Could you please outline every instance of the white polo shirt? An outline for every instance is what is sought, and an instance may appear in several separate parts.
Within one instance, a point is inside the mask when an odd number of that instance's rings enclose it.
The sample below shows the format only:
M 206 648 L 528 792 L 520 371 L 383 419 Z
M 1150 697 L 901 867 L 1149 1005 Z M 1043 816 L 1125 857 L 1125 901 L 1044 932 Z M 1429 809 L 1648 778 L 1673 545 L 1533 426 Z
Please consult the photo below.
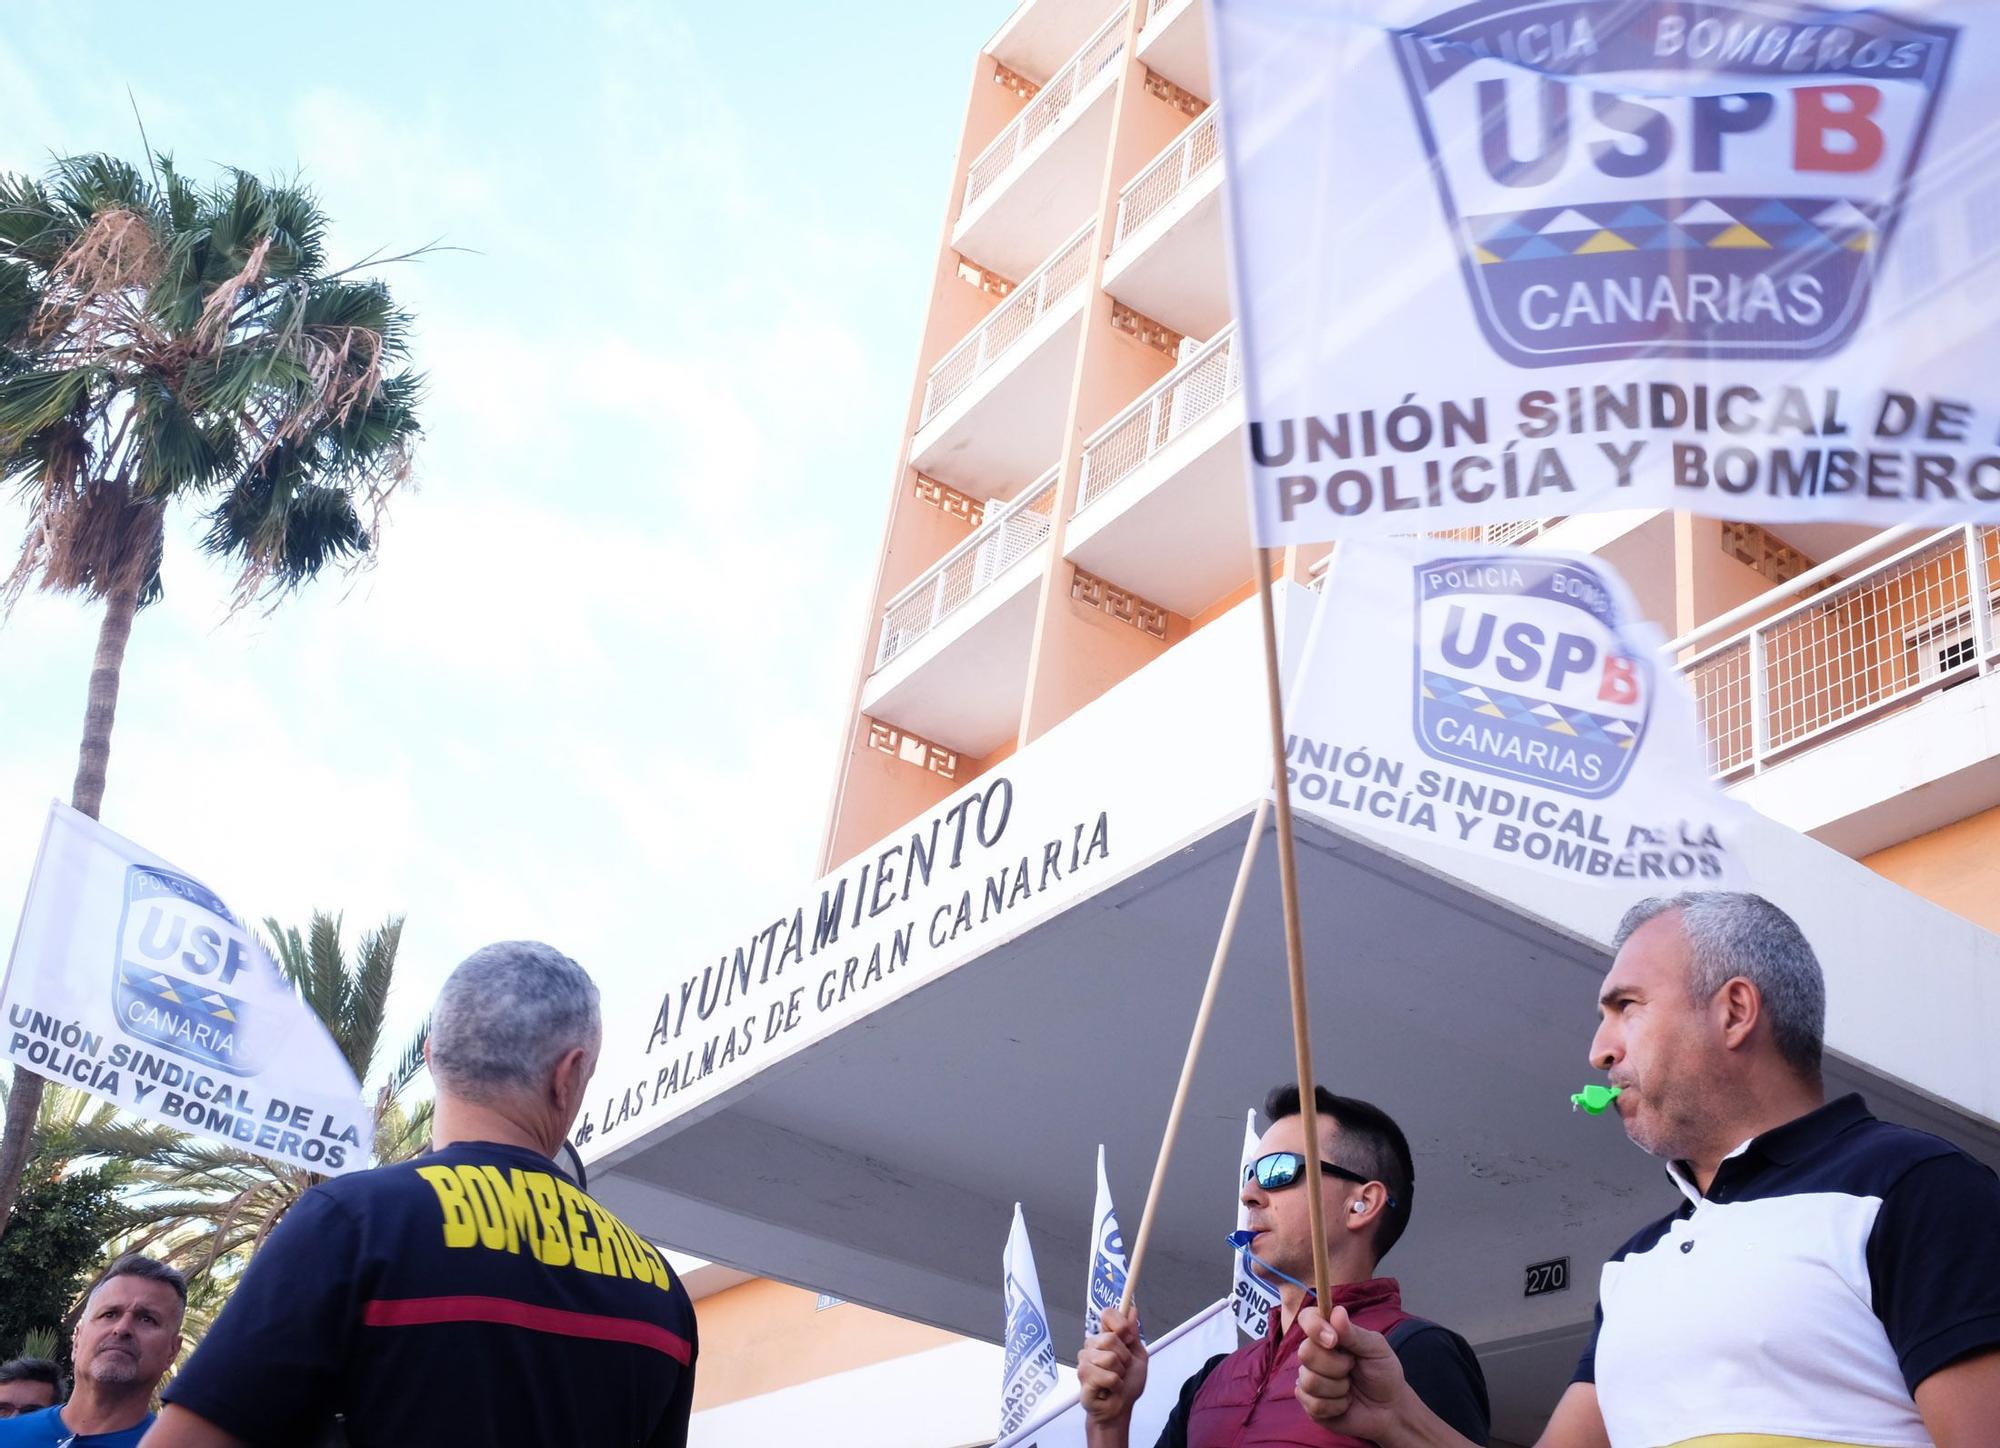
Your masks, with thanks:
M 1680 1208 L 1632 1237 L 1602 1269 L 1596 1330 L 1575 1377 L 1593 1383 L 1612 1448 L 1737 1448 L 1767 1436 L 1791 1443 L 1923 1448 L 1931 1442 L 1911 1396 L 1925 1377 L 1963 1357 L 2000 1346 L 2000 1183 L 1992 1171 L 1940 1138 L 1876 1120 L 1853 1094 L 1743 1144 L 1722 1162 L 1705 1197 L 1677 1164 L 1668 1173 L 1686 1199 Z

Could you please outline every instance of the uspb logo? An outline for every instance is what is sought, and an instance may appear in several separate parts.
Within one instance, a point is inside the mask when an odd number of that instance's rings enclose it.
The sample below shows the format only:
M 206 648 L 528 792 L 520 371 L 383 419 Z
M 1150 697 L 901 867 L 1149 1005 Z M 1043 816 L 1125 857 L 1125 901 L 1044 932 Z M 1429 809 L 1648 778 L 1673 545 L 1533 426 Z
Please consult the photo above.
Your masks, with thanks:
M 1622 643 L 1616 598 L 1593 571 L 1577 563 L 1503 556 L 1439 559 L 1416 568 L 1417 646 L 1415 716 L 1417 739 L 1425 752 L 1439 761 L 1588 798 L 1608 797 L 1625 781 L 1645 734 L 1653 693 L 1652 665 Z
M 256 971 L 271 968 L 223 902 L 198 882 L 168 870 L 135 865 L 127 868 L 117 956 L 113 963 L 116 1009 L 120 1026 L 130 1035 L 178 1056 L 237 1075 L 254 1075 L 261 1067 L 261 1021 L 245 994 Z
M 1107 1212 L 1099 1225 L 1097 1242 L 1090 1275 L 1089 1290 L 1093 1321 L 1105 1310 L 1116 1306 L 1123 1294 L 1126 1281 L 1126 1270 L 1122 1236 L 1114 1214 Z
M 1034 1306 L 1019 1282 L 1010 1275 L 1008 1279 L 1008 1302 L 1002 1408 L 1003 1434 L 1019 1428 L 1055 1381 L 1055 1361 L 1046 1319 Z
M 1813 358 L 1838 351 L 1859 326 L 1943 85 L 1956 30 L 1906 21 L 1879 10 L 1818 11 L 1773 0 L 1672 4 L 1660 0 L 1480 0 L 1397 35 L 1398 55 L 1475 311 L 1490 345 L 1512 364 L 1531 367 L 1635 357 Z

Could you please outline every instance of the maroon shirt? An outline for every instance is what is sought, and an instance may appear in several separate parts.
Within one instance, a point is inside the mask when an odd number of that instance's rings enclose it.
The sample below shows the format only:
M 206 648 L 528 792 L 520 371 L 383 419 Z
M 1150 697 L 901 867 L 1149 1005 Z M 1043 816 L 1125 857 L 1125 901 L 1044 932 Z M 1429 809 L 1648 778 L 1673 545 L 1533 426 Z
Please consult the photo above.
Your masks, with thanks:
M 1280 1311 L 1275 1308 L 1267 1336 L 1216 1360 L 1187 1387 L 1159 1443 L 1178 1448 L 1272 1448 L 1312 1445 L 1316 1448 L 1371 1448 L 1365 1441 L 1331 1431 L 1309 1419 L 1295 1396 L 1302 1333 L 1297 1323 L 1279 1333 Z M 1475 1442 L 1484 1443 L 1487 1435 L 1487 1402 L 1483 1377 L 1469 1347 L 1455 1334 L 1402 1311 L 1398 1282 L 1389 1277 L 1333 1287 L 1332 1304 L 1345 1307 L 1357 1325 L 1387 1335 L 1402 1322 L 1415 1321 L 1420 1325 L 1395 1345 L 1412 1387 L 1434 1412 Z

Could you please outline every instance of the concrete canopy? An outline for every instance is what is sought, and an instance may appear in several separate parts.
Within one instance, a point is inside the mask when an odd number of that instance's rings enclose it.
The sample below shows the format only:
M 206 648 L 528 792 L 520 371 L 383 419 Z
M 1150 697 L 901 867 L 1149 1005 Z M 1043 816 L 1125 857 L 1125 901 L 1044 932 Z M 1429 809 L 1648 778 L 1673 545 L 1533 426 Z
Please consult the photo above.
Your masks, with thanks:
M 1259 787 L 1260 707 L 1253 608 L 1212 625 L 1008 761 L 1010 818 L 982 859 L 968 846 L 955 878 L 890 871 L 886 931 L 908 916 L 914 941 L 899 965 L 845 1001 L 829 999 L 869 956 L 865 933 L 786 958 L 784 919 L 738 1001 L 697 1022 L 702 983 L 618 1010 L 590 1116 L 594 1190 L 648 1236 L 717 1260 L 993 1341 L 1001 1325 L 998 1263 L 1013 1203 L 1023 1203 L 1059 1352 L 1072 1360 L 1080 1341 L 1095 1147 L 1103 1142 L 1127 1240 L 1135 1230 L 1192 1018 Z M 1494 1394 L 1498 1437 L 1530 1442 L 1568 1374 L 1593 1312 L 1597 1266 L 1628 1234 L 1675 1203 L 1673 1188 L 1612 1122 L 1571 1114 L 1566 1095 L 1594 1076 L 1585 1061 L 1610 926 L 1631 897 L 1508 872 L 1446 850 L 1424 859 L 1304 816 L 1297 831 L 1317 1073 L 1325 1084 L 1388 1108 L 1412 1138 L 1418 1179 L 1413 1226 L 1383 1269 L 1401 1278 L 1410 1308 L 1454 1327 L 1480 1347 Z M 1996 1069 L 1985 1051 L 2000 1004 L 1976 987 L 2000 965 L 2000 942 L 1804 838 L 1770 825 L 1758 841 L 1759 887 L 1796 913 L 1825 958 L 1832 1001 L 1830 1091 L 1864 1088 L 1878 1112 L 1949 1136 L 2000 1162 Z M 1141 1308 L 1158 1331 L 1227 1291 L 1235 1177 L 1244 1112 L 1293 1069 L 1274 850 L 1266 843 L 1251 888 L 1142 1281 Z M 753 1022 L 743 1057 L 659 1089 L 670 1059 L 736 1014 Z M 1015 887 L 1013 856 L 1043 887 L 936 949 L 940 918 L 959 919 L 962 882 L 977 913 L 995 871 Z M 1524 1298 L 1527 1265 L 1568 1257 L 1568 1290 Z M 994 800 L 991 775 L 954 798 Z M 1288 589 L 1287 611 L 1298 620 L 1312 596 Z M 1086 840 L 1108 825 L 1107 850 L 1093 861 Z M 975 846 L 993 820 L 967 809 Z M 1050 839 L 1064 878 L 1046 879 Z

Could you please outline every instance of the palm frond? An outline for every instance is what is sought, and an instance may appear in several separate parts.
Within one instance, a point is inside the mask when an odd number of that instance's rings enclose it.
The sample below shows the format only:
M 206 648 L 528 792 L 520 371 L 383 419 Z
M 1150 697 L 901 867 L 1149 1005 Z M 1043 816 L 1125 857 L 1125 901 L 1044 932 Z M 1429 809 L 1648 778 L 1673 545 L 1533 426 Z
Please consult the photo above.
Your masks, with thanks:
M 427 1066 L 425 1054 L 431 1024 L 428 1015 L 399 1055 L 387 1078 L 385 1088 L 391 1096 L 399 1096 Z
M 339 1034 L 357 1079 L 364 1081 L 371 1076 L 386 1013 L 389 990 L 394 974 L 405 917 L 393 916 L 362 937 L 357 950 L 357 960 Z
M 337 1040 L 350 986 L 340 935 L 342 916 L 315 910 L 307 930 L 309 964 L 305 992 L 306 1002 Z
M 332 567 L 357 568 L 370 561 L 385 501 L 409 476 L 423 385 L 406 365 L 412 319 L 381 282 L 326 262 L 327 214 L 298 178 L 265 179 L 234 168 L 199 186 L 162 153 L 143 167 L 104 154 L 60 158 L 42 178 L 0 174 L 0 476 L 26 486 L 32 501 L 27 547 L 6 584 L 9 598 L 28 586 L 98 595 L 137 579 L 148 601 L 160 594 L 157 520 L 147 509 L 195 498 L 208 519 L 207 551 L 238 567 L 235 608 L 260 597 L 275 601 Z

